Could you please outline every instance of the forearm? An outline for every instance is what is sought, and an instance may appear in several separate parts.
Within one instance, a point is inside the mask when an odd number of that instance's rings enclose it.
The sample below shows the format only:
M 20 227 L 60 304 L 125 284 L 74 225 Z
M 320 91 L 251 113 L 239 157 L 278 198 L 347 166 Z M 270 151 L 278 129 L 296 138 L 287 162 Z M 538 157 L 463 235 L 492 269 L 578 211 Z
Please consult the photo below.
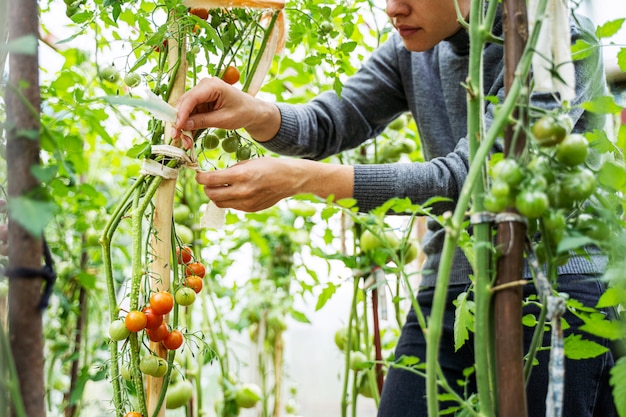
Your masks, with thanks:
M 307 193 L 313 194 L 324 199 L 334 195 L 334 200 L 353 197 L 354 179 L 354 168 L 348 165 L 332 164 L 307 160 L 281 160 L 285 163 L 292 165 L 291 169 L 293 173 L 293 178 L 297 181 L 291 195 Z

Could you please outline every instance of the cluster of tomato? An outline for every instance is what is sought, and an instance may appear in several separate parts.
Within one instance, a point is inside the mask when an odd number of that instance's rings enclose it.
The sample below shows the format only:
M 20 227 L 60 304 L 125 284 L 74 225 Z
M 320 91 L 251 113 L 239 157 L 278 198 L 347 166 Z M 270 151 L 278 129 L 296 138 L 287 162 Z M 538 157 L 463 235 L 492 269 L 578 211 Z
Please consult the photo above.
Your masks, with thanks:
M 253 147 L 248 140 L 235 131 L 230 132 L 224 129 L 218 128 L 204 134 L 201 143 L 203 149 L 208 150 L 214 149 L 221 145 L 223 151 L 230 154 L 234 153 L 238 161 L 247 160 L 251 158 L 253 151 Z
M 178 330 L 169 330 L 167 324 L 164 320 L 164 315 L 168 314 L 172 309 L 174 305 L 174 298 L 170 292 L 166 291 L 159 291 L 151 294 L 149 304 L 141 310 L 132 310 L 127 313 L 124 319 L 119 319 L 112 322 L 109 328 L 109 334 L 112 340 L 117 341 L 124 341 L 131 333 L 135 333 L 145 330 L 150 340 L 154 342 L 161 342 L 164 347 L 171 350 L 179 349 L 183 342 L 183 334 Z
M 181 286 L 175 291 L 175 299 L 178 304 L 182 306 L 189 306 L 195 301 L 196 295 L 203 289 L 203 280 L 207 270 L 202 262 L 194 261 L 192 251 L 188 246 L 177 247 L 176 252 L 178 263 L 184 265 L 185 276 Z
M 531 127 L 530 131 L 533 143 L 528 163 L 523 165 L 513 158 L 502 158 L 491 167 L 492 182 L 484 200 L 485 209 L 498 214 L 508 208 L 514 208 L 529 220 L 536 220 L 529 227 L 543 227 L 542 233 L 545 238 L 543 244 L 549 244 L 553 250 L 568 230 L 583 234 L 597 241 L 601 241 L 607 238 L 610 232 L 594 213 L 592 207 L 581 203 L 589 201 L 599 187 L 595 173 L 585 165 L 589 152 L 589 144 L 585 136 L 570 132 L 572 127 L 571 119 L 566 116 L 557 116 L 547 115 L 538 119 Z

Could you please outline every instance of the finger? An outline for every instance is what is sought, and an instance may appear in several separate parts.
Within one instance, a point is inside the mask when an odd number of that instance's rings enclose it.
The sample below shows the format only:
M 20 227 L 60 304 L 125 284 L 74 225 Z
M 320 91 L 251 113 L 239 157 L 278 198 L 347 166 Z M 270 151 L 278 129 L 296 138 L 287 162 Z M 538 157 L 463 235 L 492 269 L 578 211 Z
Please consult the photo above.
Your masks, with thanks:
M 216 78 L 204 78 L 193 88 L 181 95 L 177 102 L 176 107 L 178 111 L 178 116 L 174 127 L 179 130 L 183 129 L 187 129 L 185 125 L 190 115 L 198 108 L 202 110 L 210 110 L 206 103 L 210 103 L 216 101 L 220 94 L 220 89 L 222 86 L 223 82 Z M 202 106 L 207 106 L 203 108 Z
M 198 172 L 196 175 L 196 181 L 200 184 L 205 186 L 205 188 L 210 188 L 223 187 L 226 185 L 231 185 L 234 181 L 234 177 L 228 172 L 228 168 L 223 170 L 210 171 Z

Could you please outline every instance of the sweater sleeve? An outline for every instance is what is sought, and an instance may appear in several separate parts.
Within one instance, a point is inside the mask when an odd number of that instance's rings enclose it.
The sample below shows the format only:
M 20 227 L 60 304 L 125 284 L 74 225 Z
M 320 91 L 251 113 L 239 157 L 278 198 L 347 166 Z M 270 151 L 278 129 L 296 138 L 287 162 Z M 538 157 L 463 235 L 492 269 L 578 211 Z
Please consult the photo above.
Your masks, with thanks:
M 388 41 L 375 51 L 371 57 L 355 74 L 346 81 L 340 97 L 333 92 L 325 92 L 306 104 L 295 105 L 282 103 L 277 104 L 281 114 L 281 126 L 276 136 L 269 141 L 263 143 L 264 147 L 279 154 L 319 160 L 357 146 L 382 132 L 388 123 L 408 109 L 400 74 L 396 64 L 397 42 Z

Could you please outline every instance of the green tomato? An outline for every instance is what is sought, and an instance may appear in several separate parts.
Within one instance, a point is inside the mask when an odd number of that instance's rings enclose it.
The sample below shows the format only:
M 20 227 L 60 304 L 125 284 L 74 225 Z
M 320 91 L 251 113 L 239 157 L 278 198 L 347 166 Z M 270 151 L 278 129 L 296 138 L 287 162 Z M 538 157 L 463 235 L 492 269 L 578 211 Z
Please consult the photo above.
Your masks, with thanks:
M 546 192 L 548 196 L 550 204 L 550 207 L 562 209 L 568 209 L 572 208 L 574 201 L 564 190 L 560 182 L 557 182 L 550 184 Z
M 375 235 L 367 228 L 361 235 L 360 240 L 360 244 L 361 250 L 365 252 L 369 252 L 382 247 L 389 247 L 394 250 L 398 248 L 400 242 L 398 238 L 394 232 L 390 231 L 386 231 L 382 237 Z
M 549 200 L 547 195 L 545 192 L 537 190 L 523 190 L 516 196 L 515 203 L 516 209 L 523 215 L 530 219 L 535 219 L 541 217 L 549 207 Z
M 139 74 L 132 72 L 133 73 L 128 73 L 124 78 L 124 82 L 128 87 L 132 88 L 138 86 L 141 82 L 141 77 Z
M 418 252 L 418 247 L 414 242 L 410 241 L 411 242 L 408 242 L 404 249 L 404 263 L 407 264 L 413 261 L 417 258 Z
M 108 82 L 112 83 L 116 83 L 120 79 L 120 75 L 116 68 L 112 66 L 107 66 L 109 67 L 102 68 L 99 72 L 98 74 L 101 79 Z
M 130 331 L 126 327 L 124 320 L 120 319 L 112 321 L 109 327 L 109 335 L 112 340 L 117 341 L 121 341 L 126 339 L 130 335 Z
M 184 225 L 178 224 L 176 226 L 176 232 L 183 244 L 188 245 L 190 245 L 193 241 L 193 231 L 188 227 Z
M 388 126 L 387 127 L 392 130 L 397 131 L 402 130 L 406 125 L 406 116 L 402 115 L 390 122 Z
M 491 185 L 490 190 L 490 194 L 491 194 L 497 197 L 508 198 L 509 195 L 511 190 L 509 185 L 507 182 L 500 180 L 495 180 Z
M 131 381 L 132 379 L 132 375 L 130 366 L 127 364 L 123 364 L 121 370 L 120 374 L 125 381 Z
M 262 398 L 263 394 L 261 389 L 258 385 L 251 383 L 244 383 L 239 386 L 236 391 L 235 395 L 235 399 L 238 406 L 244 408 L 251 408 L 255 406 L 258 401 Z
M 153 355 L 149 355 L 142 358 L 139 365 L 139 368 L 142 373 L 155 377 L 160 377 L 164 376 L 168 369 L 168 364 L 166 360 L 160 357 Z
M 597 183 L 594 173 L 590 170 L 586 168 L 578 168 L 571 171 L 564 173 L 561 179 L 561 189 L 565 196 L 570 199 L 576 201 L 583 201 L 590 197 L 596 189 Z
M 247 145 L 245 145 L 240 147 L 236 150 L 236 154 L 237 160 L 241 161 L 250 159 L 251 155 L 251 146 Z
M 604 221 L 590 214 L 583 213 L 578 216 L 575 225 L 576 229 L 591 239 L 598 241 L 605 241 L 609 238 L 611 231 L 609 225 Z
M 329 34 L 333 29 L 334 28 L 331 22 L 325 21 L 324 21 L 319 24 L 320 30 L 322 34 Z
M 316 209 L 313 205 L 306 203 L 302 201 L 294 201 L 290 207 L 289 207 L 292 212 L 297 216 L 307 217 L 307 218 L 312 216 L 316 213 Z
M 216 134 L 212 133 L 207 133 L 204 137 L 202 143 L 202 144 L 205 149 L 214 149 L 218 147 L 219 145 L 220 139 Z
M 345 351 L 346 344 L 348 343 L 348 328 L 344 327 L 339 329 L 335 332 L 334 339 L 336 345 L 341 351 Z M 352 327 L 351 347 L 354 351 L 358 349 L 357 343 L 358 333 L 356 329 Z
M 350 361 L 349 365 L 350 369 L 358 371 L 359 370 L 366 369 L 368 366 L 368 361 L 366 356 L 363 352 L 359 351 L 355 351 L 350 353 Z
M 193 385 L 189 380 L 184 380 L 171 385 L 167 388 L 166 399 L 166 409 L 174 409 L 179 408 L 183 406 L 188 403 L 191 399 L 193 394 Z
M 233 153 L 237 151 L 239 147 L 239 138 L 236 136 L 231 136 L 224 138 L 221 145 L 223 150 L 228 153 Z
M 483 203 L 486 210 L 492 213 L 499 213 L 505 210 L 509 204 L 509 197 L 501 197 L 493 195 L 492 193 L 487 193 L 484 198 Z
M 570 134 L 557 146 L 555 156 L 558 161 L 567 166 L 575 166 L 583 163 L 586 159 L 588 152 L 588 143 L 585 137 L 579 134 Z
M 183 204 L 179 204 L 174 207 L 173 212 L 173 217 L 176 223 L 184 223 L 188 221 L 191 214 L 191 210 L 187 205 Z
M 182 306 L 188 306 L 194 303 L 196 298 L 196 293 L 192 288 L 186 287 L 181 287 L 176 291 L 175 295 L 175 299 L 178 304 Z
M 512 188 L 514 188 L 518 186 L 524 178 L 524 174 L 519 164 L 516 160 L 510 158 L 506 158 L 499 161 L 494 165 L 492 170 L 493 178 L 497 181 L 502 181 L 507 184 Z
M 553 117 L 551 116 L 543 116 L 534 123 L 531 128 L 531 132 L 533 137 L 540 146 L 544 147 L 548 147 L 556 145 L 565 139 L 567 133 L 566 126 Z

